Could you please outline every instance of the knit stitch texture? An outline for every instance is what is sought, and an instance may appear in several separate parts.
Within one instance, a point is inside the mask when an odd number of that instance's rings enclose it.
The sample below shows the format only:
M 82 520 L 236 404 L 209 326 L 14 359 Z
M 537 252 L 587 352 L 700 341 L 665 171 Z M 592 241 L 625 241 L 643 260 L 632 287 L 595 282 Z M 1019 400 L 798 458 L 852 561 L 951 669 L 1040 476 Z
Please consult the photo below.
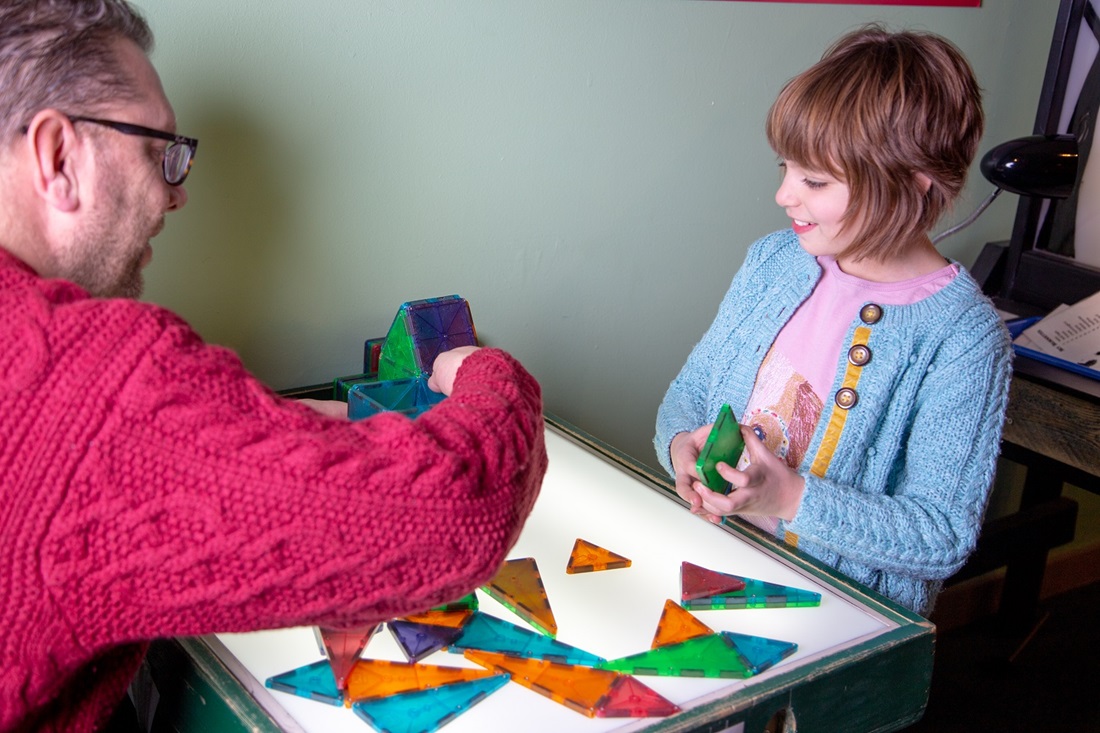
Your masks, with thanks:
M 865 326 L 854 312 L 826 407 L 798 473 L 807 481 L 801 505 L 792 522 L 779 522 L 776 535 L 797 534 L 799 549 L 918 613 L 929 614 L 944 580 L 958 571 L 975 548 L 992 485 L 1007 402 L 1011 356 L 1009 336 L 996 311 L 969 274 L 962 268 L 957 277 L 937 293 L 909 306 L 884 306 L 882 319 L 870 327 L 871 360 L 858 379 L 858 403 L 849 410 L 833 456 L 823 477 L 815 477 L 809 470 L 825 436 L 832 397 L 841 385 L 847 363 L 847 346 L 857 326 Z M 721 304 L 716 317 L 669 388 L 658 411 L 655 446 L 660 462 L 672 474 L 669 448 L 674 435 L 713 422 L 722 403 L 729 403 L 735 414 L 743 414 L 762 361 L 783 325 L 815 287 L 821 271 L 814 257 L 803 251 L 791 229 L 764 237 L 753 245 Z
M 303 405 L 280 398 L 250 375 L 231 351 L 206 345 L 182 320 L 161 308 L 137 301 L 92 299 L 72 283 L 44 280 L 0 249 L 0 472 L 3 488 L 0 530 L 0 730 L 91 731 L 111 716 L 153 638 L 319 624 L 331 627 L 364 625 L 407 614 L 460 597 L 491 579 L 504 561 L 535 501 L 546 467 L 540 388 L 524 368 L 500 350 L 482 349 L 464 360 L 450 397 L 414 421 L 390 412 L 356 423 L 321 416 Z

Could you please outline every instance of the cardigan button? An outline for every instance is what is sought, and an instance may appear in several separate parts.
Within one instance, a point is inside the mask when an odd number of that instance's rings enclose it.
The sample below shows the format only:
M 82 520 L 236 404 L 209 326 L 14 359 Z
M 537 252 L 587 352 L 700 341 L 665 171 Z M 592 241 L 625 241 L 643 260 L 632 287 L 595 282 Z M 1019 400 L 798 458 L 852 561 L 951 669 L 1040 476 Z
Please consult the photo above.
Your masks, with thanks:
M 882 318 L 883 310 L 881 306 L 873 303 L 867 303 L 860 311 L 860 318 L 865 324 L 872 325 L 876 323 Z
M 848 353 L 848 359 L 851 364 L 858 367 L 865 366 L 871 359 L 871 351 L 867 345 L 858 344 L 851 347 Z
M 858 401 L 858 395 L 854 389 L 848 388 L 842 388 L 835 394 L 835 404 L 842 409 L 847 410 L 855 406 Z

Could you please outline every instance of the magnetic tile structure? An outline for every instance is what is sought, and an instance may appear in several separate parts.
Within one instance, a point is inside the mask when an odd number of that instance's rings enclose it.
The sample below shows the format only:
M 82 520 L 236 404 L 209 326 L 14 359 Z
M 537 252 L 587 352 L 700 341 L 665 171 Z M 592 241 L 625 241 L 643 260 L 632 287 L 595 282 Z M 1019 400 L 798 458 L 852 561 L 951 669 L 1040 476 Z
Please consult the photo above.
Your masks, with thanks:
M 748 678 L 768 668 L 798 649 L 794 643 L 724 632 L 695 638 L 605 662 L 599 668 L 635 675 L 721 678 Z
M 612 671 L 558 663 L 536 659 L 526 659 L 498 653 L 472 650 L 467 650 L 464 655 L 472 661 L 489 669 L 510 674 L 513 681 L 588 717 L 664 717 L 680 711 L 679 707 L 638 681 L 624 682 L 626 676 Z
M 594 667 L 605 660 L 601 657 L 487 614 L 478 612 L 463 627 L 460 635 L 449 644 L 448 650 L 455 653 L 461 653 L 466 650 L 477 650 L 497 652 L 519 657 L 540 659 L 559 663 Z
M 543 584 L 541 574 L 534 558 L 523 558 L 506 561 L 497 574 L 482 590 L 543 633 L 551 637 L 556 636 L 558 627 Z
M 705 569 L 683 561 L 681 568 L 682 607 L 694 610 L 708 610 L 811 607 L 820 605 L 821 597 L 820 593 Z M 725 583 L 734 585 L 741 584 L 740 589 L 722 590 Z
M 672 600 L 666 600 L 651 646 L 653 648 L 675 644 L 691 639 L 715 634 L 716 632 Z
M 428 385 L 427 377 L 420 376 L 412 378 L 397 379 L 385 381 L 362 381 L 349 386 L 346 399 L 348 406 L 348 417 L 352 420 L 360 420 L 381 412 L 390 411 L 404 414 L 411 418 L 423 413 L 444 399 L 444 395 L 431 389 Z
M 435 358 L 440 353 L 459 346 L 477 345 L 477 337 L 468 303 L 457 295 L 406 302 L 400 307 L 381 348 L 378 364 L 378 376 L 380 381 L 430 375 Z
M 631 560 L 578 537 L 575 543 L 566 567 L 566 574 L 572 574 L 610 570 L 630 567 Z
M 486 698 L 509 681 L 508 674 L 498 674 L 481 679 L 453 683 L 437 687 L 380 698 L 352 703 L 352 710 L 379 733 L 432 733 Z
M 365 627 L 343 630 L 316 627 L 322 646 L 330 664 L 338 689 L 345 689 L 347 678 L 369 641 L 381 627 L 380 623 Z

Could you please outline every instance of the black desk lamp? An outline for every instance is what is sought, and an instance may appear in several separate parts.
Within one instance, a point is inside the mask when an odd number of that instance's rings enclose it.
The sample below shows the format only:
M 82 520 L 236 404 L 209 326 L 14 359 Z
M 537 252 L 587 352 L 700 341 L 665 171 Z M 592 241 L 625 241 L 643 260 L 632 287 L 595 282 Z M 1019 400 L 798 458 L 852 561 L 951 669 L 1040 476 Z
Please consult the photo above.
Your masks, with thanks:
M 933 244 L 965 228 L 975 221 L 1003 190 L 1022 195 L 1046 198 L 1065 199 L 1072 194 L 1076 184 L 1078 165 L 1078 146 L 1075 136 L 1068 134 L 1053 135 L 1036 135 L 1009 140 L 991 149 L 981 160 L 980 169 L 985 178 L 997 187 L 966 220 L 934 237 Z

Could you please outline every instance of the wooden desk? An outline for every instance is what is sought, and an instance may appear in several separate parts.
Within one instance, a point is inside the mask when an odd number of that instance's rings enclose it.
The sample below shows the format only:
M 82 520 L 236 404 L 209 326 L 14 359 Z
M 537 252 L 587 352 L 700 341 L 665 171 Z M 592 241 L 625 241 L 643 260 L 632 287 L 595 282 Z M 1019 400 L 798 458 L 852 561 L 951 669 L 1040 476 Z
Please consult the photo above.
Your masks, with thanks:
M 763 673 L 747 680 L 653 677 L 638 679 L 684 708 L 682 713 L 666 719 L 590 719 L 512 682 L 446 726 L 447 733 L 489 730 L 558 731 L 730 731 L 750 733 L 781 729 L 784 716 L 800 733 L 896 730 L 916 721 L 924 711 L 931 679 L 934 628 L 931 623 L 747 526 L 717 527 L 687 513 L 666 480 L 602 444 L 555 421 L 548 421 L 547 442 L 550 465 L 537 505 L 510 557 L 536 557 L 559 627 L 558 639 L 610 659 L 649 648 L 665 599 L 679 599 L 679 566 L 685 560 L 713 569 L 821 592 L 821 607 L 695 612 L 711 628 L 797 642 L 798 652 Z M 352 711 L 264 688 L 266 678 L 319 660 L 319 651 L 309 628 L 161 642 L 149 659 L 167 725 L 176 730 L 263 731 L 371 731 Z M 578 575 L 563 572 L 573 543 L 579 536 L 632 559 L 631 568 Z M 365 655 L 385 659 L 394 653 L 388 631 L 373 638 Z M 423 662 L 459 667 L 468 664 L 460 655 L 437 652 Z M 480 592 L 481 610 L 516 622 L 516 618 Z

